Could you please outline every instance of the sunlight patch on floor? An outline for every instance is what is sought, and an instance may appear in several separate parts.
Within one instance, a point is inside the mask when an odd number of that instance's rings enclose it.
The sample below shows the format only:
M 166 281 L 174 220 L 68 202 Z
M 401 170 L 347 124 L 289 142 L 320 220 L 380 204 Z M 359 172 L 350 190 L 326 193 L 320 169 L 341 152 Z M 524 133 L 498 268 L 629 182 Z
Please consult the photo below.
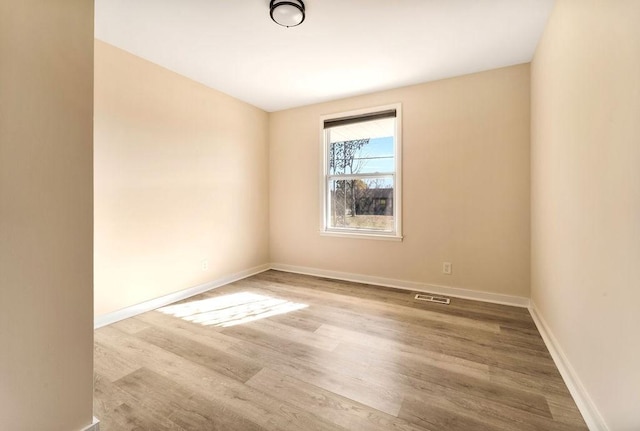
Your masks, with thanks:
M 248 292 L 237 293 L 162 307 L 157 311 L 207 326 L 228 327 L 249 322 L 306 308 L 308 304 L 296 303 L 285 300 Z

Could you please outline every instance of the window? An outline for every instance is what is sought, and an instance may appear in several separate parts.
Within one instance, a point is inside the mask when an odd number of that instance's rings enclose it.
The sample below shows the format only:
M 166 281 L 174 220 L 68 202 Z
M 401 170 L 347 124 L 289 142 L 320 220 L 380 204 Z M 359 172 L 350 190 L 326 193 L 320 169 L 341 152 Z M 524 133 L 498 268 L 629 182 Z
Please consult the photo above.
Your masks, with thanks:
M 401 239 L 401 173 L 400 104 L 322 117 L 321 124 L 323 130 L 322 201 L 321 233 L 327 235 L 367 237 L 382 239 Z

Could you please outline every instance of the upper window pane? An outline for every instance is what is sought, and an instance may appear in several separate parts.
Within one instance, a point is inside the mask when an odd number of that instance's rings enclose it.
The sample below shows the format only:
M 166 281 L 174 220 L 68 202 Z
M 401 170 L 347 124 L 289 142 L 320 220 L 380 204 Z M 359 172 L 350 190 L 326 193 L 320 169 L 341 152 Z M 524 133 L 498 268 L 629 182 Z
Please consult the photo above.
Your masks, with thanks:
M 395 165 L 395 118 L 386 118 L 339 126 L 328 129 L 328 175 L 335 175 L 367 173 L 389 173 L 394 171 Z

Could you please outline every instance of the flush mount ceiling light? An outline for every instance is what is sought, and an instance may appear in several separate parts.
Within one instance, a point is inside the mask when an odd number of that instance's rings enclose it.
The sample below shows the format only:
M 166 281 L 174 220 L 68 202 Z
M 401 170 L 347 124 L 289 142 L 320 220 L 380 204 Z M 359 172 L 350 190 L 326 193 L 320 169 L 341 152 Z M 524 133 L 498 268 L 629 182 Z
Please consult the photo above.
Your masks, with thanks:
M 282 26 L 289 27 L 293 27 L 302 23 L 305 19 L 305 7 L 302 0 L 293 0 L 289 1 L 279 0 L 270 0 L 270 15 L 273 21 Z

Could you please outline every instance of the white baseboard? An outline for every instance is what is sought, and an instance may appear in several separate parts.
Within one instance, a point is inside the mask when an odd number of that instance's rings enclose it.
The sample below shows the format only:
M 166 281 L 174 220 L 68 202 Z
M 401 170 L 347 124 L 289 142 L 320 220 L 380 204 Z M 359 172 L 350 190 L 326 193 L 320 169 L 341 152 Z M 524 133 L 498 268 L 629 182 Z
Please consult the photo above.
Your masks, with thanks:
M 576 404 L 582 415 L 590 431 L 609 431 L 609 428 L 595 405 L 568 359 L 564 353 L 560 345 L 536 307 L 532 299 L 529 311 L 561 375 Z
M 271 269 L 282 271 L 315 276 L 374 285 L 430 293 L 434 293 L 454 297 L 526 308 L 529 307 L 529 298 L 516 296 L 466 289 L 462 288 L 429 284 L 372 276 L 304 267 L 275 263 L 271 263 Z
M 529 304 L 529 298 L 473 290 L 454 287 L 420 283 L 408 281 L 350 273 L 273 263 L 258 266 L 196 286 L 102 315 L 94 317 L 94 330 L 98 328 L 153 310 L 207 291 L 254 275 L 272 269 L 282 271 L 316 276 L 381 286 L 430 293 L 435 293 L 448 296 L 514 306 L 527 308 Z
M 81 430 L 82 431 L 99 431 L 99 421 L 97 418 L 93 417 L 93 421 L 92 424 L 89 425 Z
M 113 312 L 94 317 L 94 329 L 95 329 L 153 310 L 190 297 L 231 283 L 271 269 L 269 265 L 265 264 L 245 270 L 196 286 L 160 297 Z

